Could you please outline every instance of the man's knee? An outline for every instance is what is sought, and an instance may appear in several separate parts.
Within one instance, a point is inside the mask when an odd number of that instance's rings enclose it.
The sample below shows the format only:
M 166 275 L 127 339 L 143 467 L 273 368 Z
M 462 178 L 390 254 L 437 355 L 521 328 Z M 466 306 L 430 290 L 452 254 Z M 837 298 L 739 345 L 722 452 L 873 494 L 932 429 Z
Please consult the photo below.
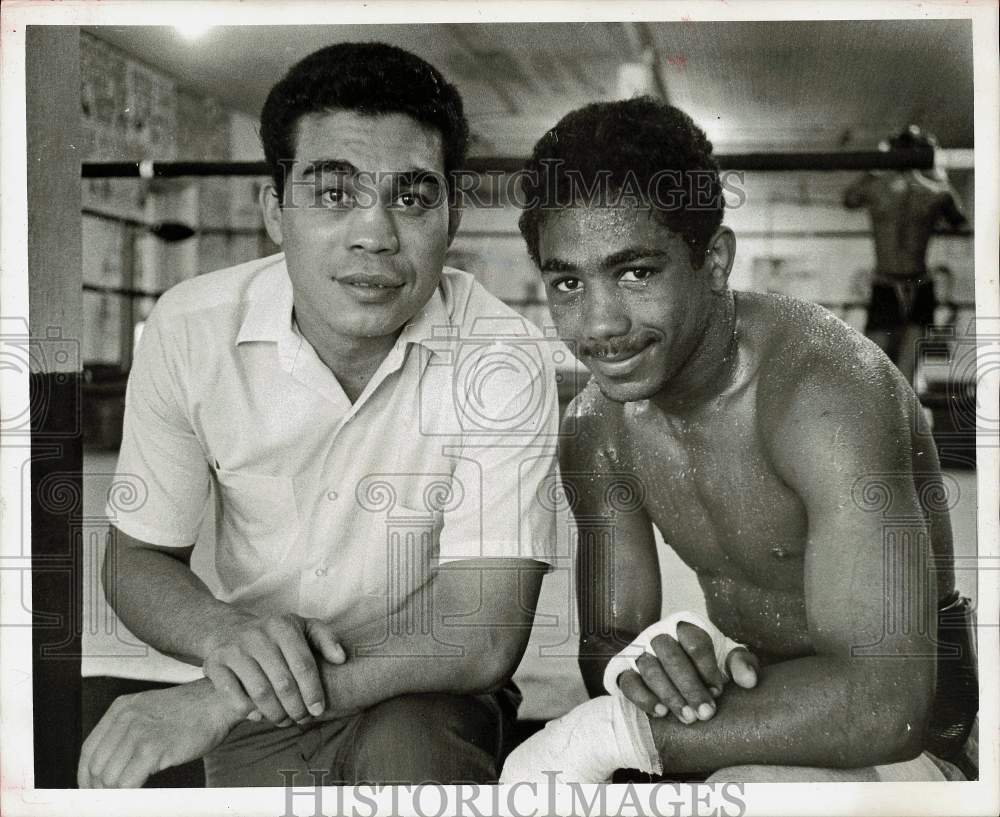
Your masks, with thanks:
M 355 733 L 352 747 L 353 757 L 349 767 L 353 767 L 356 782 L 383 783 L 416 783 L 430 781 L 445 783 L 472 782 L 491 782 L 497 779 L 501 733 L 501 714 L 498 706 L 484 696 L 466 696 L 437 693 L 426 693 L 401 696 L 382 702 L 364 713 Z

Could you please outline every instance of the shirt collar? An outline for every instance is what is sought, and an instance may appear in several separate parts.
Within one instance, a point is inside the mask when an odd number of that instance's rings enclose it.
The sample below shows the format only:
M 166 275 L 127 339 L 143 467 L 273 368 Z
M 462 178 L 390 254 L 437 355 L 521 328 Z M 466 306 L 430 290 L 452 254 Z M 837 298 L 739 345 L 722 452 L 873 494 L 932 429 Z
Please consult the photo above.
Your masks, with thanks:
M 244 342 L 263 341 L 279 342 L 284 338 L 293 335 L 292 322 L 293 292 L 284 257 L 283 254 L 257 276 L 250 285 L 248 292 L 248 305 L 236 339 L 236 345 Z
M 453 337 L 455 333 L 448 302 L 448 297 L 444 276 L 442 281 L 422 308 L 404 327 L 397 342 L 400 347 L 413 343 L 419 344 L 434 352 L 440 352 L 442 341 Z
M 249 287 L 247 309 L 236 339 L 236 345 L 246 342 L 261 341 L 279 342 L 299 337 L 293 326 L 293 291 L 283 253 L 256 277 Z M 411 343 L 423 345 L 433 352 L 441 352 L 441 342 L 453 337 L 455 333 L 451 316 L 450 291 L 445 275 L 423 308 L 404 326 L 396 345 L 402 348 Z

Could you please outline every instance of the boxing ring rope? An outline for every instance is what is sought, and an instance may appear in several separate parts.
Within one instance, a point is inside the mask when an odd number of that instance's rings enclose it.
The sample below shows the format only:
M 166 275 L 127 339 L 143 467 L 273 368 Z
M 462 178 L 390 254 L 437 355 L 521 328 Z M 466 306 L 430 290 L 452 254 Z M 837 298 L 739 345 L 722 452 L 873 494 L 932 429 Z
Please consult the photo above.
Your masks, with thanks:
M 767 171 L 851 171 L 905 169 L 931 169 L 936 166 L 955 169 L 972 167 L 972 150 L 913 149 L 889 151 L 778 152 L 722 153 L 715 156 L 722 170 Z M 266 176 L 270 173 L 264 161 L 144 161 L 133 162 L 86 162 L 82 164 L 82 178 L 131 178 L 230 177 Z M 527 160 L 515 157 L 471 157 L 466 161 L 465 170 L 481 174 L 516 173 L 522 170 Z

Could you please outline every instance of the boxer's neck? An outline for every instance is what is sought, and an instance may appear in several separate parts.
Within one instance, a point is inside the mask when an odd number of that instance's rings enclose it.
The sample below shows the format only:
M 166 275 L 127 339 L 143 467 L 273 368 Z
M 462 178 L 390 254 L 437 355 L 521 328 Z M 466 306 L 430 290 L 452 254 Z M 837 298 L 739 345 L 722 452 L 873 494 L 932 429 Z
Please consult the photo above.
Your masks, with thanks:
M 724 392 L 731 386 L 737 370 L 738 350 L 736 328 L 736 311 L 735 294 L 728 289 L 713 298 L 713 302 L 706 321 L 705 329 L 693 351 L 677 375 L 668 382 L 661 391 L 652 397 L 650 402 L 667 414 L 689 414 Z

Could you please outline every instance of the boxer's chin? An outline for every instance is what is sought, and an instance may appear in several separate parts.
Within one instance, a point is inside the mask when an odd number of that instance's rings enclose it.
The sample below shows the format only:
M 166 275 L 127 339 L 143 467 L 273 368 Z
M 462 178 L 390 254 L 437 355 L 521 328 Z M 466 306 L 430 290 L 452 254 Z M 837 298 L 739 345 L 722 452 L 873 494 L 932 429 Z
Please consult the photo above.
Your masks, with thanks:
M 602 356 L 585 352 L 582 356 L 583 361 L 590 371 L 604 396 L 610 400 L 622 403 L 648 399 L 657 393 L 662 387 L 665 370 L 659 344 L 654 341 L 648 343 L 637 352 Z
M 633 402 L 650 399 L 660 391 L 661 386 L 644 379 L 639 379 L 632 381 L 610 380 L 595 373 L 594 378 L 602 394 L 609 400 L 620 403 Z

